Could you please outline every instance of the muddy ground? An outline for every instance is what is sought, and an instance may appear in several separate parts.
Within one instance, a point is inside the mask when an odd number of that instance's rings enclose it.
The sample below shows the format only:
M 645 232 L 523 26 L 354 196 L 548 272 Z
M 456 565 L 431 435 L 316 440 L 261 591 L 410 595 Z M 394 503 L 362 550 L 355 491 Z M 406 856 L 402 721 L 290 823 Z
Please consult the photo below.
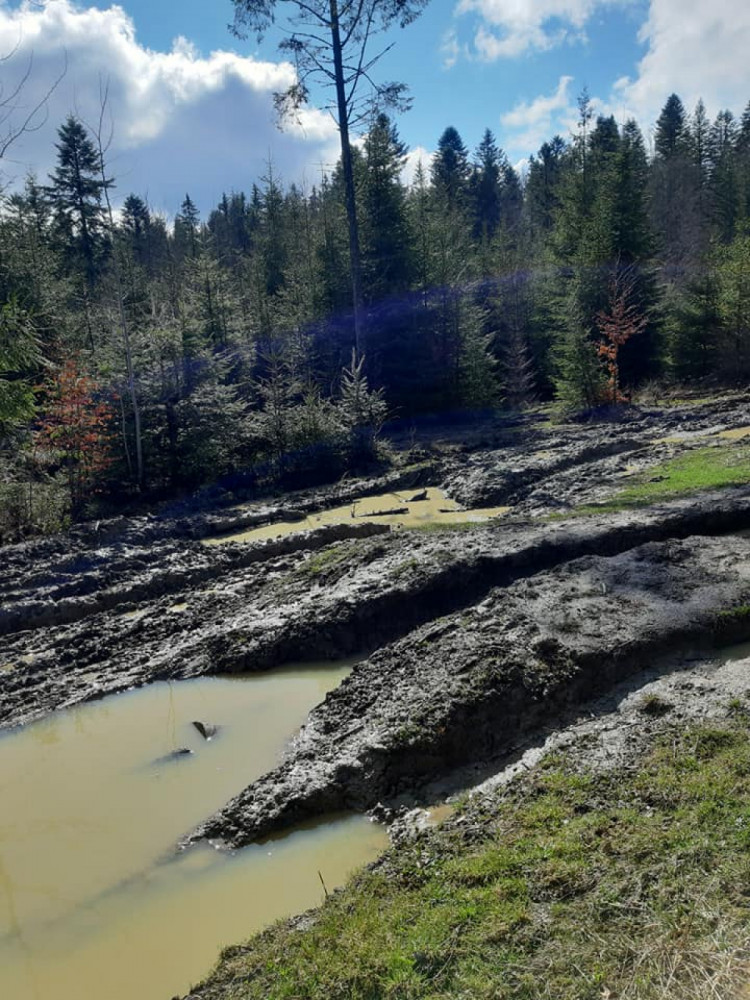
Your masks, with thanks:
M 464 767 L 497 768 L 533 733 L 566 725 L 586 702 L 645 669 L 666 669 L 675 657 L 750 638 L 750 540 L 737 534 L 750 528 L 750 486 L 702 494 L 639 510 L 565 519 L 576 505 L 604 502 L 635 474 L 692 447 L 705 447 L 718 432 L 750 426 L 750 406 L 741 395 L 716 401 L 650 411 L 634 409 L 617 422 L 553 427 L 536 418 L 510 424 L 500 421 L 415 442 L 388 476 L 260 503 L 230 504 L 173 518 L 154 516 L 87 524 L 66 535 L 0 550 L 0 728 L 15 726 L 66 706 L 160 679 L 261 670 L 292 662 L 365 656 L 345 683 L 316 708 L 277 769 L 254 784 L 196 831 L 185 831 L 185 844 L 203 836 L 235 847 L 310 817 L 345 808 L 392 810 L 416 801 Z M 466 508 L 510 505 L 509 516 L 465 530 L 396 530 L 363 519 L 258 544 L 202 545 L 202 539 L 341 505 L 363 495 L 439 486 Z

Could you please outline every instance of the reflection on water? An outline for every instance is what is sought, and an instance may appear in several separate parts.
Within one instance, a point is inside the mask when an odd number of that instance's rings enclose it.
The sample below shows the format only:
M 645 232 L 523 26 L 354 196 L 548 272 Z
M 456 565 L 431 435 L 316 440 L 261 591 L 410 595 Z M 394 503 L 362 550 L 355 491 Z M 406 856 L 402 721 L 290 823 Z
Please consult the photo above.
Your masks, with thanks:
M 398 527 L 416 527 L 432 524 L 453 524 L 469 522 L 481 522 L 507 513 L 511 508 L 503 507 L 465 510 L 436 487 L 425 490 L 406 490 L 363 498 L 351 504 L 311 514 L 304 519 L 291 522 L 278 522 L 254 528 L 236 534 L 204 539 L 204 545 L 214 545 L 229 542 L 257 542 L 317 528 L 326 525 L 346 523 L 364 523 L 368 521 Z
M 63 712 L 0 739 L 0 997 L 21 1000 L 78 1000 L 95 996 L 113 1000 L 164 1000 L 186 990 L 209 970 L 221 946 L 240 940 L 275 918 L 316 905 L 322 896 L 319 870 L 329 888 L 340 883 L 352 868 L 373 858 L 386 844 L 385 832 L 359 816 L 335 820 L 229 856 L 204 846 L 175 857 L 170 850 L 177 839 L 257 776 L 274 765 L 286 741 L 313 706 L 348 673 L 345 665 L 289 669 L 245 680 L 208 679 L 158 685 Z M 222 726 L 219 736 L 207 743 L 192 726 L 193 719 Z M 194 753 L 168 759 L 180 747 Z

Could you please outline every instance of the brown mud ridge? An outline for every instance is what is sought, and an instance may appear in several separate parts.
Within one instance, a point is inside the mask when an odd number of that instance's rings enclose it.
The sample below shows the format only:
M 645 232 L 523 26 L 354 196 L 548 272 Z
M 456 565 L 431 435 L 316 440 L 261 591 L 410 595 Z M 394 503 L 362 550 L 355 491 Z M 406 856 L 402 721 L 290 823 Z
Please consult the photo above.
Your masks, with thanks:
M 588 556 L 493 591 L 476 606 L 424 626 L 365 661 L 312 713 L 281 766 L 256 782 L 192 834 L 191 839 L 211 838 L 235 848 L 308 818 L 343 809 L 369 809 L 467 763 L 501 758 L 524 736 L 666 656 L 750 638 L 750 539 L 724 537 L 650 543 L 614 557 Z
M 457 766 L 502 758 L 523 734 L 550 721 L 666 654 L 750 638 L 750 541 L 731 534 L 750 527 L 750 486 L 660 504 L 648 509 L 556 522 L 529 517 L 604 499 L 622 486 L 628 471 L 663 462 L 678 446 L 663 439 L 682 431 L 707 434 L 750 424 L 750 408 L 740 396 L 654 414 L 636 412 L 622 424 L 486 429 L 459 447 L 425 454 L 423 464 L 380 479 L 291 496 L 286 502 L 211 511 L 177 519 L 137 518 L 83 526 L 69 535 L 0 550 L 0 729 L 29 721 L 56 709 L 153 681 L 268 669 L 291 662 L 331 659 L 376 650 L 312 715 L 280 765 L 186 838 L 210 837 L 234 847 L 329 810 L 391 804 Z M 199 540 L 342 505 L 363 495 L 438 485 L 466 507 L 513 504 L 513 516 L 464 531 L 393 531 L 380 523 L 351 522 L 260 543 L 205 547 Z

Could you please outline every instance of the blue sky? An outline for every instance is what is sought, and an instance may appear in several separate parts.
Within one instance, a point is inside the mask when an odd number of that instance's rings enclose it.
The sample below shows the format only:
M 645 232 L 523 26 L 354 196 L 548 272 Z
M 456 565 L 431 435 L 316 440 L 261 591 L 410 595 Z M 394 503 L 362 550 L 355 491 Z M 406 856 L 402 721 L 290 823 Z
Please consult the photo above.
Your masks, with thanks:
M 571 94 L 575 94 L 586 85 L 592 94 L 606 93 L 615 79 L 633 72 L 644 47 L 635 38 L 648 6 L 646 0 L 598 12 L 586 26 L 586 40 L 573 39 L 544 52 L 528 52 L 521 58 L 489 60 L 461 57 L 453 67 L 446 66 L 445 39 L 455 30 L 459 44 L 471 47 L 473 34 L 482 20 L 480 12 L 455 13 L 456 5 L 442 0 L 434 0 L 417 21 L 407 29 L 393 31 L 387 40 L 396 44 L 381 62 L 377 73 L 383 78 L 408 82 L 414 106 L 399 122 L 404 139 L 411 145 L 432 149 L 444 128 L 450 124 L 457 127 L 471 147 L 477 144 L 485 127 L 491 127 L 503 141 L 500 113 L 509 111 L 520 102 L 556 90 L 561 76 L 572 75 Z M 243 54 L 275 60 L 278 33 L 257 44 L 256 40 L 240 41 L 226 28 L 233 18 L 232 0 L 157 0 L 125 0 L 120 4 L 133 18 L 142 45 L 167 51 L 177 34 L 188 38 L 206 55 L 213 50 L 231 48 Z M 112 4 L 100 0 L 93 5 L 105 11 Z M 555 31 L 565 24 L 559 19 L 549 25 Z
M 30 4 L 0 0 L 0 54 L 18 50 L 0 69 L 0 81 L 8 88 L 20 76 L 33 52 L 34 70 L 23 96 L 27 104 L 55 78 L 67 55 L 67 74 L 49 102 L 47 123 L 15 144 L 0 170 L 11 185 L 30 167 L 43 176 L 53 166 L 55 128 L 71 109 L 90 123 L 98 117 L 100 79 L 109 79 L 113 134 L 109 157 L 121 197 L 131 189 L 146 195 L 155 208 L 173 214 L 187 189 L 206 213 L 225 190 L 246 188 L 263 173 L 269 156 L 281 177 L 312 185 L 336 156 L 336 132 L 326 114 L 312 107 L 299 128 L 280 133 L 273 120 L 272 93 L 292 81 L 292 70 L 280 60 L 273 36 L 259 43 L 234 39 L 227 27 L 233 16 L 232 0 L 122 0 L 118 7 L 104 0 L 44 0 Z M 417 22 L 386 39 L 396 43 L 375 71 L 381 79 L 401 79 L 410 85 L 414 108 L 398 120 L 402 137 L 413 150 L 410 166 L 429 156 L 445 126 L 454 124 L 472 150 L 490 126 L 514 163 L 520 163 L 555 131 L 567 136 L 574 124 L 576 95 L 586 86 L 598 109 L 622 120 L 637 116 L 648 138 L 659 110 L 672 90 L 679 92 L 689 109 L 701 95 L 712 115 L 725 105 L 740 114 L 749 98 L 750 5 L 732 0 L 554 0 L 434 0 Z

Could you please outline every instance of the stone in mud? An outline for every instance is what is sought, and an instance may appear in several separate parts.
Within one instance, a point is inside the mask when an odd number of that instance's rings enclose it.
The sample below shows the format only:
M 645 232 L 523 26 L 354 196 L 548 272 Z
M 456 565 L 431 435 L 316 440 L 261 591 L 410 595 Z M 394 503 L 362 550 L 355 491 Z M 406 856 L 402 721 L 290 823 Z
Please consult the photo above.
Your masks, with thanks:
M 191 724 L 206 741 L 209 741 L 218 734 L 220 727 L 216 725 L 205 723 L 199 720 L 193 720 Z
M 156 759 L 152 762 L 152 766 L 159 766 L 170 763 L 192 756 L 195 752 L 191 749 L 186 747 L 180 747 L 163 756 Z

